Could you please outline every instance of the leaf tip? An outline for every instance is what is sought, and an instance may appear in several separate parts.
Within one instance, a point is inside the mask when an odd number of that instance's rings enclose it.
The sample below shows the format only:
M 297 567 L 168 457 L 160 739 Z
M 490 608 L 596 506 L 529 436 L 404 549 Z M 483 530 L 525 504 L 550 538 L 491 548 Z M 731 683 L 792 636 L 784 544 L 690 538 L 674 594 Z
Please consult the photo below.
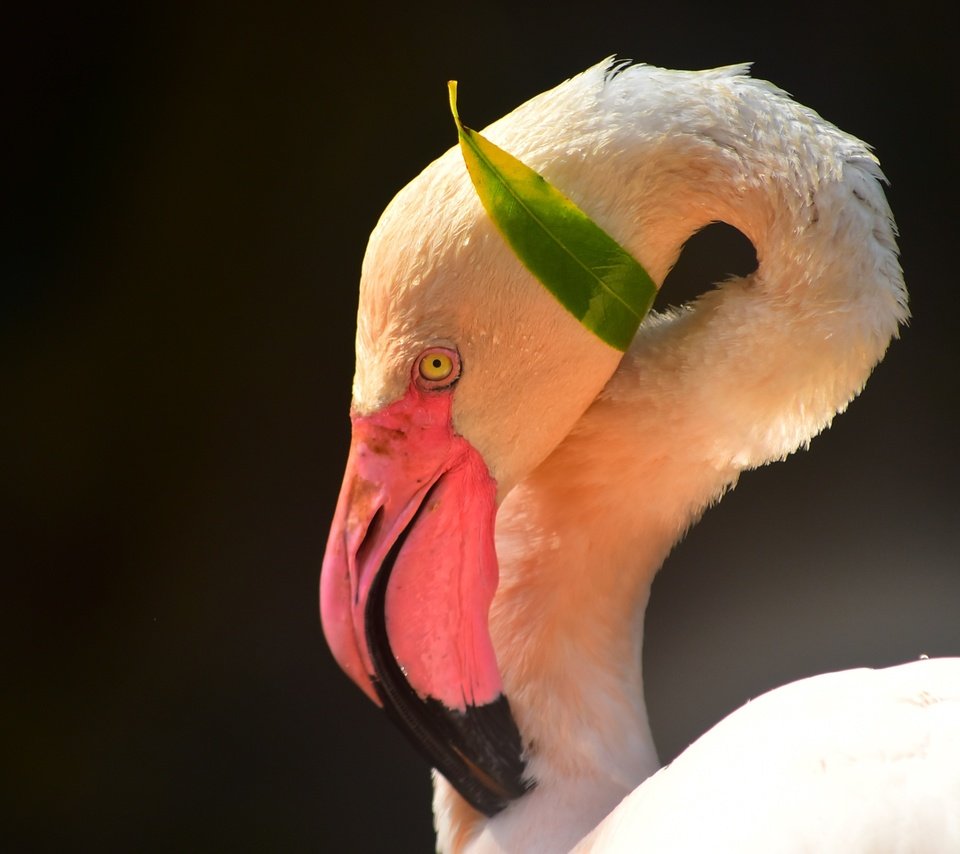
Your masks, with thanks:
M 457 107 L 457 80 L 450 80 L 448 83 L 448 92 L 451 111 L 458 129 L 462 129 L 462 126 Z

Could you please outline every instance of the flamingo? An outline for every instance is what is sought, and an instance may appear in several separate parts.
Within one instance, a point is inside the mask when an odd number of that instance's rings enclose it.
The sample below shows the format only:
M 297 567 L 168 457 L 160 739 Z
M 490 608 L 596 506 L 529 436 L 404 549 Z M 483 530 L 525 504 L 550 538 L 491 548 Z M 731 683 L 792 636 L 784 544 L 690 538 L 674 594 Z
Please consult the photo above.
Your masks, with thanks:
M 456 148 L 437 159 L 394 198 L 371 235 L 361 274 L 350 454 L 321 572 L 321 615 L 327 643 L 347 675 L 391 716 L 433 765 L 437 849 L 444 852 L 677 851 L 960 851 L 960 658 L 944 658 L 826 674 L 779 687 L 732 713 L 662 769 L 647 719 L 641 665 L 643 615 L 655 573 L 682 534 L 747 471 L 802 449 L 855 397 L 909 315 L 892 222 L 877 161 L 867 146 L 739 66 L 699 72 L 673 71 L 610 59 L 534 98 L 485 130 L 485 135 L 561 188 L 662 282 L 687 238 L 712 221 L 729 222 L 752 240 L 760 263 L 754 273 L 726 281 L 682 308 L 649 315 L 624 354 L 583 328 L 517 260 L 482 208 Z

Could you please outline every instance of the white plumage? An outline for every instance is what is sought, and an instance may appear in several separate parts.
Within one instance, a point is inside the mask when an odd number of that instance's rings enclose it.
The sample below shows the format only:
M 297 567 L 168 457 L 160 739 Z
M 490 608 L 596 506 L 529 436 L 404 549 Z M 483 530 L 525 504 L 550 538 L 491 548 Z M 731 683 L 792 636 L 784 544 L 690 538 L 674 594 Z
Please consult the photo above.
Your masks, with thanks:
M 922 661 L 883 671 L 856 670 L 803 680 L 761 697 L 724 720 L 660 772 L 644 702 L 640 656 L 644 612 L 654 574 L 681 534 L 748 469 L 782 458 L 808 443 L 854 398 L 908 315 L 892 220 L 881 188 L 879 167 L 869 148 L 739 67 L 692 73 L 604 63 L 527 103 L 483 132 L 567 193 L 662 281 L 689 235 L 715 219 L 733 224 L 753 240 L 760 264 L 755 274 L 723 283 L 682 310 L 649 317 L 624 358 L 580 328 L 513 257 L 479 206 L 456 149 L 441 157 L 396 197 L 372 235 L 361 286 L 354 407 L 363 416 L 402 396 L 417 352 L 438 342 L 459 348 L 465 370 L 453 394 L 453 427 L 480 452 L 498 485 L 497 549 L 501 578 L 488 625 L 535 787 L 491 819 L 475 811 L 438 775 L 434 803 L 440 849 L 449 852 L 544 852 L 576 850 L 665 852 L 960 851 L 960 659 Z
M 931 659 L 877 671 L 864 669 L 825 674 L 796 682 L 759 697 L 725 719 L 627 797 L 576 851 L 629 852 L 640 850 L 658 852 L 869 852 L 955 852 L 960 850 L 960 663 L 955 659 Z

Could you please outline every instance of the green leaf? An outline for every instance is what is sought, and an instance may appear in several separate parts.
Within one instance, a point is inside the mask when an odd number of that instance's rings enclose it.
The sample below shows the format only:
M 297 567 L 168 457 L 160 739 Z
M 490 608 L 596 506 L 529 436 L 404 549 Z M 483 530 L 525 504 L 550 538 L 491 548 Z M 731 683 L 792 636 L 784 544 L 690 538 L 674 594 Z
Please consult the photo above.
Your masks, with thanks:
M 656 285 L 637 260 L 571 201 L 536 172 L 476 132 L 462 125 L 456 106 L 457 81 L 449 81 L 450 103 L 467 169 L 484 207 L 519 259 L 581 324 L 615 349 L 625 351 L 656 296 Z

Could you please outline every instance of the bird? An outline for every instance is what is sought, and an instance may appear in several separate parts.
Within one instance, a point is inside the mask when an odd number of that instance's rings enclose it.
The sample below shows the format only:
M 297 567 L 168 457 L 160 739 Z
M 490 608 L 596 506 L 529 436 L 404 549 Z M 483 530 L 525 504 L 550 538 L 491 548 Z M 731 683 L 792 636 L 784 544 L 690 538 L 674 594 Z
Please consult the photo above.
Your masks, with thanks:
M 439 852 L 960 851 L 960 658 L 936 658 L 811 676 L 755 698 L 718 723 L 662 768 L 648 720 L 642 673 L 643 619 L 654 577 L 677 541 L 745 472 L 802 450 L 852 402 L 910 315 L 893 222 L 873 150 L 740 65 L 702 71 L 675 71 L 610 57 L 525 102 L 482 133 L 560 189 L 662 283 L 690 235 L 718 220 L 740 229 L 757 249 L 756 271 L 727 279 L 686 305 L 648 314 L 624 352 L 585 328 L 516 256 L 482 205 L 456 146 L 430 164 L 391 200 L 371 234 L 361 269 L 349 456 L 320 574 L 320 610 L 325 639 L 342 670 L 392 718 L 435 769 L 433 807 Z

